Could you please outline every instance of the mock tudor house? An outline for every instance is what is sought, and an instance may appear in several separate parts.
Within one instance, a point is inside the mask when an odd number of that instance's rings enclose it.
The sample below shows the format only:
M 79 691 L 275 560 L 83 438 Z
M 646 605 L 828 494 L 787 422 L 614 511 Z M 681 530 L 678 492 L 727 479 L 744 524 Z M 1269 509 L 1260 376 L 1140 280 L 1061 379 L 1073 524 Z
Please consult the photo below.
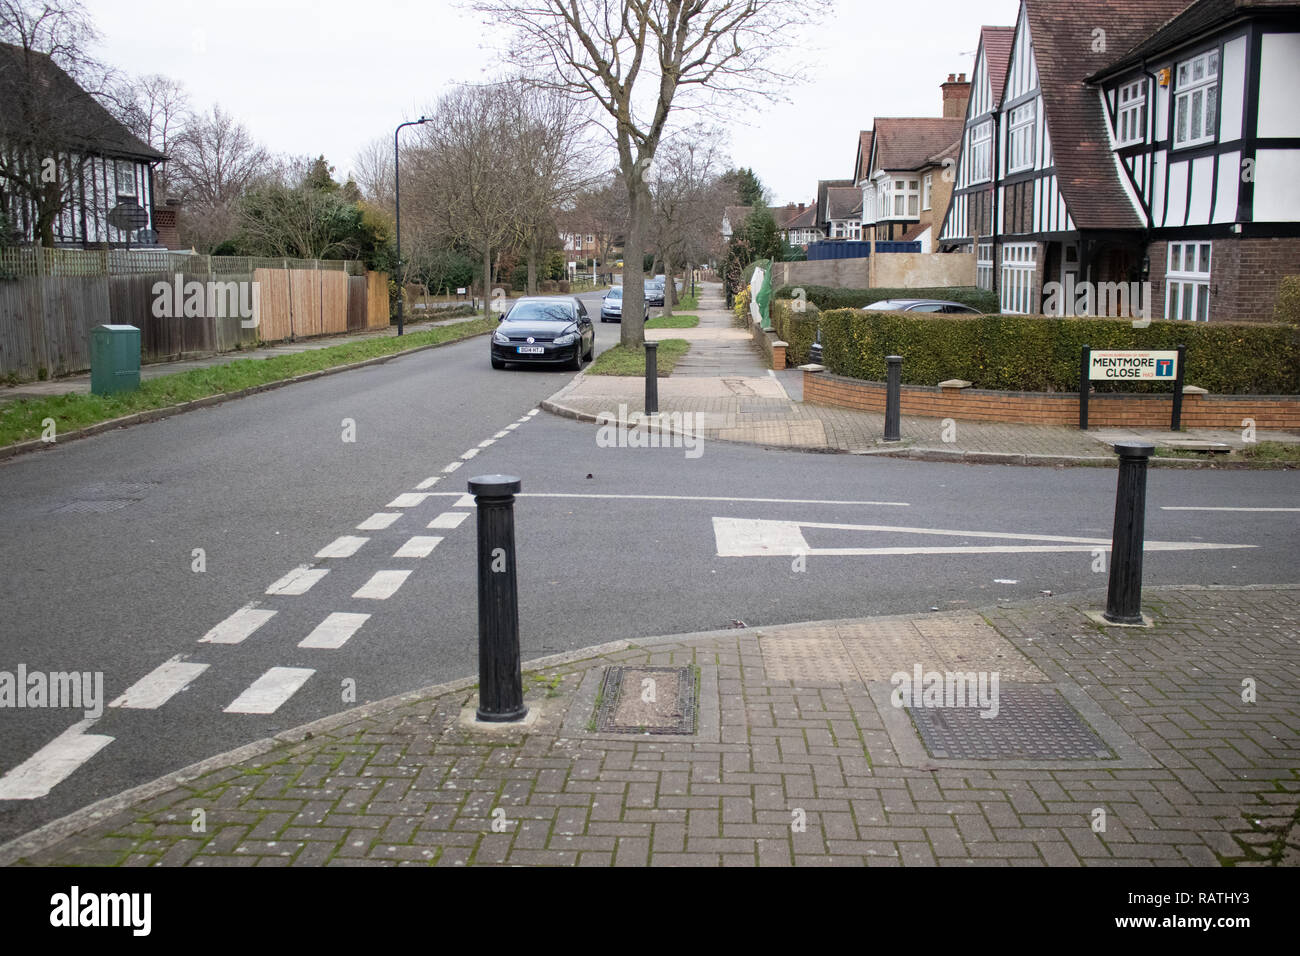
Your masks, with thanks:
M 110 222 L 110 214 L 118 205 L 139 205 L 148 219 L 143 223 L 163 235 L 174 235 L 175 209 L 155 209 L 153 167 L 166 158 L 140 141 L 46 55 L 0 42 L 0 147 L 6 154 L 0 166 L 0 203 L 15 234 L 10 238 L 31 242 L 36 238 L 37 215 L 30 197 L 3 173 L 6 165 L 22 180 L 31 179 L 33 162 L 49 162 L 70 196 L 52 225 L 55 246 L 73 248 L 126 246 L 133 236 Z
M 980 285 L 998 291 L 1004 312 L 1033 313 L 1074 304 L 1051 292 L 1080 283 L 1129 291 L 1106 302 L 1083 299 L 1084 311 L 1115 314 L 1124 311 L 1185 320 L 1270 320 L 1282 276 L 1300 274 L 1300 114 L 1293 101 L 1300 84 L 1300 3 L 1295 0 L 1070 0 L 1023 0 L 1008 51 L 1003 27 L 982 30 L 952 204 L 942 231 L 942 248 L 976 250 Z
M 816 222 L 816 205 L 788 203 L 785 207 L 767 207 L 783 239 L 790 244 L 804 247 L 823 238 L 824 234 Z M 728 241 L 753 211 L 753 207 L 739 206 L 725 206 L 721 231 L 724 241 Z

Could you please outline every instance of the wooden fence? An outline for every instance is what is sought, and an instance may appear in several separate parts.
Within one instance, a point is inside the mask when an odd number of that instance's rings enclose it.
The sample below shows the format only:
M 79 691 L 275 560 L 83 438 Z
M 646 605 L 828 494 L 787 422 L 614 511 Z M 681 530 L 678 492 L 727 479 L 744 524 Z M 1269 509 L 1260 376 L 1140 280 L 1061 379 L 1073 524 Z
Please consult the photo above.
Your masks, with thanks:
M 25 247 L 0 249 L 0 376 L 19 380 L 73 373 L 89 369 L 91 330 L 102 324 L 128 324 L 141 329 L 142 361 L 163 361 L 189 354 L 222 352 L 254 344 L 388 327 L 387 275 L 368 272 L 357 262 L 212 257 L 150 252 L 55 250 Z M 254 301 L 258 324 L 251 323 Z

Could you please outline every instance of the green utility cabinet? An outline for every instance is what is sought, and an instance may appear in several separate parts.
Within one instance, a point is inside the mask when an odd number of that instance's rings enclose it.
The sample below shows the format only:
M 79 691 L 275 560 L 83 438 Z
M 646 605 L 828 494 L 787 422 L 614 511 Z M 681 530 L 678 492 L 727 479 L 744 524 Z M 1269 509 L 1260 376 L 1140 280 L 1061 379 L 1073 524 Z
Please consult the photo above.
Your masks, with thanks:
M 128 325 L 111 325 L 105 324 L 92 329 L 91 368 L 91 393 L 97 395 L 108 395 L 138 389 L 140 385 L 141 351 L 141 333 L 138 328 Z

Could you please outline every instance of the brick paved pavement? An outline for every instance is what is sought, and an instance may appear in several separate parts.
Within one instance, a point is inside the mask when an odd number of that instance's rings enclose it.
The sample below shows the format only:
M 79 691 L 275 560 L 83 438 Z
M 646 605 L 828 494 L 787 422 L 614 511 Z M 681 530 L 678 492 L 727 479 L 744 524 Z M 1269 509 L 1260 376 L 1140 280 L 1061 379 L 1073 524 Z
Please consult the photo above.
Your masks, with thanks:
M 0 848 L 0 863 L 248 866 L 536 864 L 614 865 L 1133 866 L 1295 865 L 1300 856 L 1300 586 L 1286 587 L 1149 589 L 1146 606 L 1156 620 L 1153 629 L 1099 628 L 1083 616 L 1105 600 L 1099 592 L 968 612 L 726 631 L 607 645 L 526 667 L 527 702 L 539 716 L 527 729 L 479 730 L 462 722 L 463 709 L 476 703 L 471 681 L 358 708 L 205 765 Z M 1012 687 L 1056 695 L 1103 743 L 1101 758 L 963 759 L 932 756 L 915 727 L 913 712 L 891 705 L 889 672 L 915 666 L 1001 671 L 1005 706 L 989 727 L 1009 718 Z M 614 664 L 698 667 L 698 722 L 690 736 L 596 733 L 592 729 L 603 668 Z M 1256 700 L 1243 701 L 1243 681 L 1254 681 Z M 197 809 L 207 816 L 202 833 L 192 827 Z

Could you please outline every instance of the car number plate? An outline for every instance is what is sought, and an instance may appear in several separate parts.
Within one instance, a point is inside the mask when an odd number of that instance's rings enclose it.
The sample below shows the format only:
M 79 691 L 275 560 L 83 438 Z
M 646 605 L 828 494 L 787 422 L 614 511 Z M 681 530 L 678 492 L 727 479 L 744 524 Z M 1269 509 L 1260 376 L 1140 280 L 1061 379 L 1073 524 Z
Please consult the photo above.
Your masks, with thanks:
M 517 350 L 517 354 L 544 354 L 545 351 L 544 347 L 538 346 L 520 346 Z

